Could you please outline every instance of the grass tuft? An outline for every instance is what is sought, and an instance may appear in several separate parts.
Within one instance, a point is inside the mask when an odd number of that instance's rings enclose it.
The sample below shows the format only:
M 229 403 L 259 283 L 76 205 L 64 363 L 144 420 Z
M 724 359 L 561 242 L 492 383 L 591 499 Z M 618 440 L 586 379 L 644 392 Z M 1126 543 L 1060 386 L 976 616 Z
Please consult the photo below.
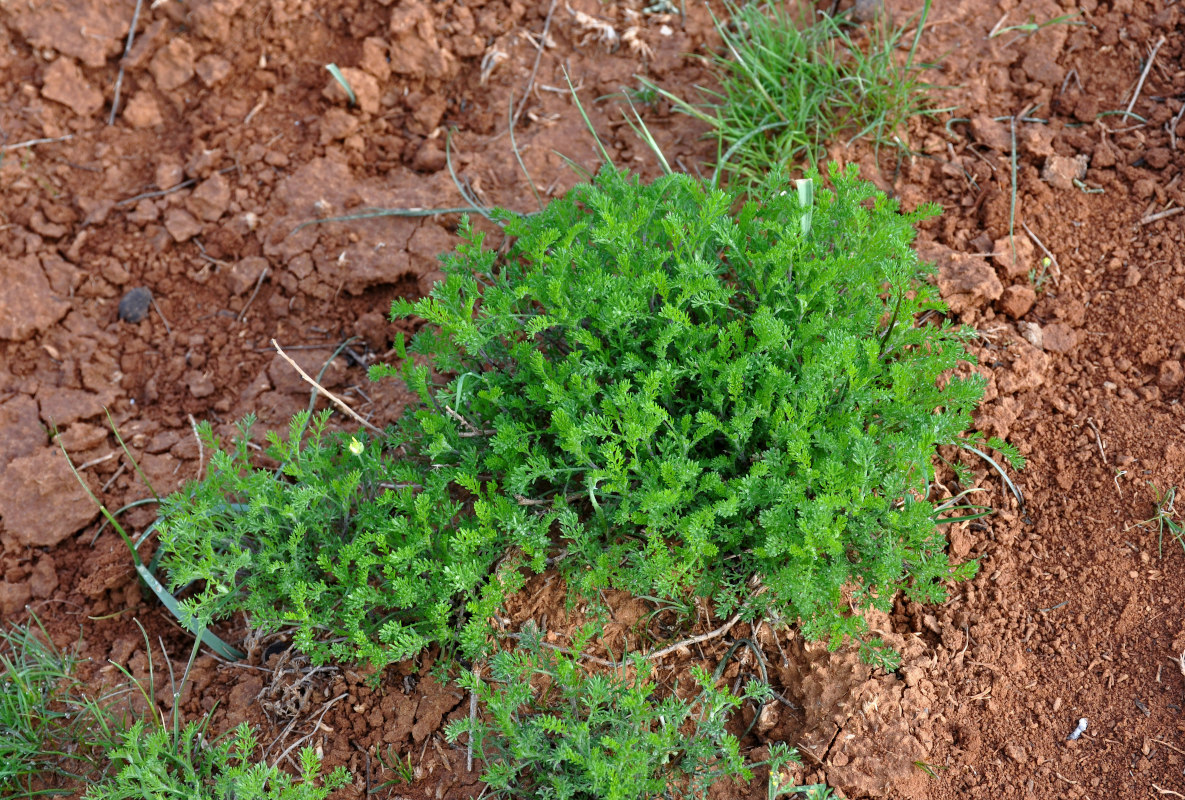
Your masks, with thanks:
M 751 185 L 760 181 L 768 172 L 807 164 L 818 165 L 828 141 L 870 139 L 879 151 L 882 146 L 908 148 L 899 130 L 910 117 L 929 113 L 925 92 L 930 86 L 919 79 L 920 72 L 929 66 L 915 61 L 918 40 L 926 22 L 931 2 L 927 0 L 919 14 L 900 27 L 890 27 L 884 17 L 863 29 L 849 22 L 844 15 L 817 14 L 810 3 L 729 6 L 731 24 L 716 23 L 728 53 L 714 58 L 723 88 L 718 92 L 701 89 L 706 103 L 696 104 L 642 79 L 643 91 L 653 90 L 670 100 L 676 109 L 710 124 L 721 154 L 717 170 Z M 906 56 L 900 62 L 895 52 L 908 45 Z M 906 36 L 911 26 L 915 29 L 911 42 Z

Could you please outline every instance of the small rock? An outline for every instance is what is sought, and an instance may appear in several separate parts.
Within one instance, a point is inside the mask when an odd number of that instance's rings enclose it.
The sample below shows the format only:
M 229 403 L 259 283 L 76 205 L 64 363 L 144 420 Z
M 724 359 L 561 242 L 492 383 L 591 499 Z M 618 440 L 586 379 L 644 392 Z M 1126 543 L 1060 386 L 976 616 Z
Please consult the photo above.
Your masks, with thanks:
M 202 229 L 201 223 L 189 212 L 181 208 L 170 208 L 165 217 L 165 228 L 176 242 L 180 243 L 186 241 L 199 234 Z
M 136 324 L 146 318 L 152 302 L 152 292 L 146 287 L 135 287 L 127 292 L 119 302 L 118 311 L 119 319 L 129 323 Z
M 78 421 L 101 415 L 104 409 L 114 398 L 114 394 L 110 392 L 96 393 L 86 390 L 57 387 L 43 386 L 38 394 L 41 418 L 50 427 L 63 427 Z
M 195 75 L 195 55 L 193 47 L 184 38 L 176 38 L 156 52 L 149 64 L 149 69 L 159 89 L 168 92 L 181 87 Z
M 916 686 L 925 676 L 925 672 L 921 667 L 915 666 L 911 666 L 902 669 L 902 675 L 907 685 L 911 687 Z
M 48 554 L 44 554 L 36 561 L 29 578 L 29 586 L 33 596 L 42 599 L 51 597 L 59 585 L 59 581 L 54 561 Z
M 1048 324 L 1042 328 L 1042 332 L 1045 350 L 1058 353 L 1066 353 L 1073 349 L 1078 343 L 1079 337 L 1076 330 L 1061 322 Z
M 203 220 L 209 222 L 217 221 L 227 210 L 231 199 L 231 189 L 221 174 L 214 173 L 195 188 L 186 201 L 186 207 L 191 213 Z
M 1142 278 L 1142 275 L 1138 269 L 1133 265 L 1129 265 L 1126 271 L 1124 281 L 1124 288 L 1132 288 L 1136 286 Z
M 1144 155 L 1145 164 L 1154 169 L 1162 169 L 1168 165 L 1171 159 L 1171 151 L 1165 147 L 1159 147 L 1148 150 Z
M 22 612 L 31 599 L 31 590 L 27 583 L 11 583 L 6 580 L 0 580 L 0 614 L 6 618 L 10 618 Z
M 149 91 L 139 91 L 129 101 L 122 114 L 123 118 L 134 128 L 140 129 L 152 127 L 163 123 L 163 116 L 155 98 Z
M 1038 324 L 1029 322 L 1019 322 L 1017 327 L 1024 339 L 1035 348 L 1040 351 L 1044 351 L 1044 337 L 1042 328 Z
M 76 479 L 65 458 L 57 448 L 49 447 L 33 455 L 13 460 L 0 478 L 0 514 L 3 518 L 3 527 L 23 545 L 31 547 L 53 547 L 91 522 L 99 513 L 98 507 Z
M 361 68 L 376 78 L 380 83 L 389 79 L 391 72 L 388 60 L 389 45 L 385 40 L 375 37 L 369 37 L 362 42 L 362 55 L 359 63 Z
M 1011 742 L 1005 745 L 1005 753 L 1009 758 L 1019 764 L 1023 764 L 1027 759 L 1027 753 L 1025 748 L 1021 745 L 1015 742 Z
M 1016 284 L 1006 288 L 997 303 L 999 309 L 1014 319 L 1018 319 L 1030 311 L 1036 302 L 1036 294 L 1032 287 L 1022 284 Z
M 188 390 L 193 397 L 199 399 L 211 396 L 215 391 L 215 387 L 211 378 L 207 375 L 201 372 L 194 370 L 190 370 L 186 375 L 185 379 Z
M 250 706 L 256 702 L 263 689 L 263 679 L 255 675 L 247 675 L 230 690 L 227 703 L 227 725 L 234 725 L 247 720 Z
M 199 78 L 207 88 L 211 88 L 222 82 L 230 73 L 232 66 L 228 60 L 216 55 L 207 55 L 199 59 L 195 66 L 195 70 Z
M 1011 152 L 1011 135 L 1008 127 L 988 116 L 982 114 L 973 118 L 970 123 L 971 131 L 976 140 L 988 147 L 999 152 Z
M 156 166 L 154 175 L 157 188 L 163 190 L 172 188 L 184 180 L 184 166 L 177 160 L 166 155 Z
M 1159 365 L 1157 382 L 1161 387 L 1166 389 L 1175 387 L 1180 384 L 1185 377 L 1185 372 L 1181 361 L 1177 360 L 1165 360 Z
M 47 445 L 48 440 L 40 419 L 36 400 L 24 394 L 18 394 L 0 405 L 0 475 L 6 464 L 19 457 L 28 456 Z
M 853 8 L 851 12 L 852 19 L 859 23 L 864 23 L 871 22 L 878 18 L 883 11 L 883 0 L 856 0 Z
M 226 280 L 228 288 L 234 295 L 242 295 L 254 287 L 260 276 L 268 266 L 268 259 L 261 257 L 249 257 L 236 262 L 226 274 Z
M 332 107 L 321 116 L 320 123 L 320 138 L 321 144 L 328 144 L 334 141 L 342 140 L 356 132 L 360 124 L 359 119 L 344 108 Z
M 58 435 L 58 441 L 69 453 L 88 451 L 106 442 L 109 430 L 99 425 L 82 422 L 74 422 Z
M 1073 180 L 1081 180 L 1085 179 L 1089 159 L 1086 155 L 1080 154 L 1073 157 L 1054 155 L 1047 158 L 1041 174 L 1041 178 L 1055 188 L 1066 190 L 1074 188 Z
M 103 106 L 104 99 L 102 93 L 85 80 L 80 69 L 72 59 L 60 57 L 47 68 L 41 93 L 46 98 L 70 107 L 78 115 L 84 117 L 92 115 Z
M 1024 235 L 1017 235 L 1010 238 L 1004 237 L 994 242 L 992 256 L 995 263 L 1003 268 L 1008 277 L 1014 279 L 1026 276 L 1035 268 L 1035 248 L 1030 239 Z
M 447 162 L 446 156 L 438 141 L 431 139 L 426 139 L 417 150 L 412 162 L 412 168 L 421 172 L 436 172 L 444 168 Z
M 23 341 L 54 324 L 65 316 L 70 307 L 69 303 L 59 300 L 54 294 L 38 260 L 30 255 L 20 259 L 0 258 L 0 340 Z
M 923 260 L 936 263 L 938 267 L 937 283 L 942 297 L 954 314 L 960 314 L 983 306 L 999 298 L 1003 292 L 1003 287 L 994 270 L 981 257 L 955 251 L 939 243 L 930 243 L 918 248 L 919 255 Z

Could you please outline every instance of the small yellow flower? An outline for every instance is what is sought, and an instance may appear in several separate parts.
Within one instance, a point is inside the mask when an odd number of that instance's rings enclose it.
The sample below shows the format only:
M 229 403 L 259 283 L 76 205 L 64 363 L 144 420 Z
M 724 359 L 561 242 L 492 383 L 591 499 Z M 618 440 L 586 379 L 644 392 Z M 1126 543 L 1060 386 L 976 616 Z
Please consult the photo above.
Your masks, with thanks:
M 364 451 L 364 446 L 356 437 L 351 437 L 349 445 L 349 449 L 352 454 L 360 457 Z

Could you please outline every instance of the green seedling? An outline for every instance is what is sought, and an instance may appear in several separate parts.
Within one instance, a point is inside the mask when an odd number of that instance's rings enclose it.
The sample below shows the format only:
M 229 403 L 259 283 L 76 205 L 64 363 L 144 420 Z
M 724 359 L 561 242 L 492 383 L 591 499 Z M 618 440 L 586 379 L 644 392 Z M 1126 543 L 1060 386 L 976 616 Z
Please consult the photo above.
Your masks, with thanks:
M 412 755 L 409 751 L 405 757 L 400 757 L 394 750 L 393 746 L 389 746 L 385 757 L 381 750 L 377 752 L 377 757 L 381 765 L 386 769 L 394 773 L 396 777 L 381 784 L 373 791 L 402 784 L 411 785 L 415 778 L 415 768 L 412 763 Z
M 1030 14 L 1027 22 L 1015 25 L 1000 27 L 1007 17 L 1006 13 L 989 34 L 987 38 L 992 39 L 1009 32 L 1017 32 L 1023 35 L 1017 38 L 1030 35 L 1044 28 L 1060 24 L 1071 25 L 1086 25 L 1084 21 L 1077 19 L 1083 12 L 1079 11 L 1071 14 L 1066 14 L 1041 22 L 1037 22 L 1034 16 Z
M 803 162 L 817 165 L 829 141 L 870 138 L 879 154 L 881 147 L 908 148 L 902 137 L 903 123 L 914 116 L 932 113 L 925 98 L 929 86 L 918 77 L 927 66 L 916 61 L 917 44 L 928 17 L 931 0 L 925 0 L 920 13 L 900 27 L 890 28 L 885 15 L 867 29 L 867 38 L 843 15 L 816 14 L 812 3 L 728 5 L 729 23 L 716 22 L 727 53 L 714 58 L 722 89 L 718 93 L 702 89 L 699 102 L 682 98 L 642 78 L 641 85 L 669 99 L 675 109 L 708 123 L 719 145 L 718 170 L 750 187 L 768 173 L 793 170 Z M 896 57 L 912 25 L 914 33 L 903 62 Z
M 357 99 L 354 91 L 342 72 L 334 62 L 326 65 L 327 70 L 343 89 L 346 93 L 351 106 L 356 105 Z
M 1139 527 L 1156 527 L 1158 535 L 1158 555 L 1163 558 L 1163 540 L 1166 532 L 1180 544 L 1185 551 L 1185 524 L 1176 516 L 1175 501 L 1177 487 L 1173 486 L 1162 492 L 1149 480 L 1149 485 L 1153 494 L 1155 506 L 1155 512 L 1153 516 L 1138 523 Z

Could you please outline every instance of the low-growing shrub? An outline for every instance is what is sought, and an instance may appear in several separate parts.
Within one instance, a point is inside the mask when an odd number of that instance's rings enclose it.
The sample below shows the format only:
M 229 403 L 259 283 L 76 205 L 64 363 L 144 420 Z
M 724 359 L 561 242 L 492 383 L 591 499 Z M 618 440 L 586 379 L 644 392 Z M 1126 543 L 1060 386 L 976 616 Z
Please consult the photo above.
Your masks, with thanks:
M 696 684 L 692 698 L 683 700 L 674 692 L 657 701 L 649 663 L 637 657 L 622 673 L 588 673 L 572 653 L 544 648 L 540 631 L 528 630 L 516 650 L 498 652 L 490 659 L 488 679 L 466 671 L 458 682 L 474 693 L 485 710 L 483 716 L 456 720 L 448 725 L 446 735 L 452 742 L 467 734 L 474 753 L 486 763 L 482 778 L 496 798 L 571 798 L 575 800 L 640 800 L 672 796 L 701 798 L 718 778 L 752 778 L 739 751 L 739 741 L 724 728 L 732 711 L 747 699 L 767 699 L 769 689 L 753 682 L 740 697 L 716 687 L 713 678 L 699 667 L 693 668 Z M 592 631 L 587 631 L 572 644 L 577 653 Z
M 514 246 L 501 257 L 465 222 L 458 251 L 443 257 L 445 278 L 420 302 L 396 301 L 392 316 L 426 319 L 397 368 L 375 367 L 373 378 L 400 373 L 421 400 L 383 442 L 331 437 L 299 416 L 285 440 L 268 435 L 277 473 L 249 467 L 246 444 L 216 455 L 207 479 L 166 501 L 159 530 L 171 584 L 205 583 L 183 608 L 198 620 L 244 608 L 257 625 L 297 625 L 297 645 L 319 658 L 364 658 L 378 666 L 409 655 L 430 641 L 455 642 L 472 658 L 489 646 L 488 621 L 505 595 L 522 584 L 519 567 L 555 558 L 572 588 L 590 595 L 607 585 L 655 598 L 709 597 L 720 611 L 798 619 L 806 636 L 838 641 L 862 627 L 852 608 L 887 607 L 898 589 L 923 600 L 943 598 L 945 581 L 972 573 L 974 563 L 952 570 L 928 495 L 936 446 L 958 443 L 984 387 L 980 378 L 938 380 L 963 359 L 969 331 L 917 317 L 943 306 L 911 248 L 915 223 L 938 211 L 929 205 L 909 215 L 850 170 L 831 169 L 829 190 L 818 175 L 796 184 L 769 183 L 748 201 L 685 176 L 670 175 L 647 185 L 610 168 L 533 216 L 501 215 Z
M 887 606 L 899 588 L 916 598 L 941 599 L 945 580 L 972 570 L 951 571 L 928 497 L 935 447 L 958 442 L 983 391 L 981 378 L 938 380 L 968 355 L 963 344 L 972 333 L 943 323 L 915 324 L 918 313 L 944 308 L 912 250 L 913 224 L 938 212 L 932 205 L 903 216 L 895 203 L 847 170 L 831 169 L 832 190 L 811 191 L 821 179 L 767 185 L 757 200 L 738 205 L 738 197 L 677 174 L 644 185 L 609 168 L 533 217 L 504 216 L 515 244 L 504 259 L 482 245 L 482 235 L 464 226 L 465 244 L 444 260 L 445 278 L 419 303 L 396 300 L 392 316 L 427 319 L 409 349 L 452 380 L 437 384 L 427 364 L 404 357 L 401 373 L 424 401 L 417 414 L 432 461 L 453 466 L 457 481 L 475 494 L 516 498 L 544 520 L 556 519 L 569 584 L 588 592 L 610 585 L 652 597 L 708 596 L 725 612 L 745 604 L 753 617 L 770 610 L 799 621 L 806 636 L 840 638 L 861 628 L 850 607 Z

